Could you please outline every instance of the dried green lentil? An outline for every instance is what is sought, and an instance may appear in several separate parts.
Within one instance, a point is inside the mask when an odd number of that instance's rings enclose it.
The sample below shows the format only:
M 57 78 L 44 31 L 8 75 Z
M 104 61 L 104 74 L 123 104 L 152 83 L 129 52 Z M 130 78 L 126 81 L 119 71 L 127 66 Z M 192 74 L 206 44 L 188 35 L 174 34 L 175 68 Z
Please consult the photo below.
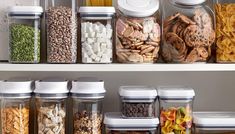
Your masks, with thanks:
M 10 27 L 10 56 L 11 62 L 22 63 L 36 63 L 40 61 L 40 30 L 30 26 L 19 24 L 12 24 Z

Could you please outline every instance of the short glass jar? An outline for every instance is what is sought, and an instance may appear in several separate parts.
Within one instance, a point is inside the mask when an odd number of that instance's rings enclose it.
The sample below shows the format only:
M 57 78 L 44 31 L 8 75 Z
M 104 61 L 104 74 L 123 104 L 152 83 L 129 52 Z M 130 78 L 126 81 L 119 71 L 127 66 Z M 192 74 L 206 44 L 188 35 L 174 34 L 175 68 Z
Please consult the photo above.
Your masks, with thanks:
M 112 6 L 113 4 L 113 0 L 80 0 L 80 5 L 83 6 L 102 6 L 100 7 L 107 6 Z

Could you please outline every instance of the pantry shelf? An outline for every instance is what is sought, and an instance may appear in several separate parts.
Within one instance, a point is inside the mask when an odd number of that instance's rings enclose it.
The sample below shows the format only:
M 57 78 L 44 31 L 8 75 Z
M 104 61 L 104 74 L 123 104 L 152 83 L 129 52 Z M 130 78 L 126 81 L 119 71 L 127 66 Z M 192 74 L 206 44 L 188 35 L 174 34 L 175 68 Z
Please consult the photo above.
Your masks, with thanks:
M 186 71 L 235 71 L 235 64 L 18 64 L 0 63 L 0 72 L 7 72 L 11 71 L 20 72 L 26 72 L 30 71 L 39 72 L 151 72 L 155 72 L 162 71 L 160 72 Z

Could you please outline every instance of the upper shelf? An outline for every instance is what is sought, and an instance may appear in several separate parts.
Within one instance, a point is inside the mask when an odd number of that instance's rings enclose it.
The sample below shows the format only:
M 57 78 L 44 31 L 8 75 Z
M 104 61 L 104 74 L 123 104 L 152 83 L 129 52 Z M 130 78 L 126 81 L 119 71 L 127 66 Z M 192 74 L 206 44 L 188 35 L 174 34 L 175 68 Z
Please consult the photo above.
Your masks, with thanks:
M 13 72 L 17 71 L 22 72 L 30 71 L 43 72 L 132 72 L 136 71 L 141 72 L 155 72 L 159 71 L 163 72 L 172 71 L 235 71 L 235 64 L 18 64 L 0 63 L 0 72 Z

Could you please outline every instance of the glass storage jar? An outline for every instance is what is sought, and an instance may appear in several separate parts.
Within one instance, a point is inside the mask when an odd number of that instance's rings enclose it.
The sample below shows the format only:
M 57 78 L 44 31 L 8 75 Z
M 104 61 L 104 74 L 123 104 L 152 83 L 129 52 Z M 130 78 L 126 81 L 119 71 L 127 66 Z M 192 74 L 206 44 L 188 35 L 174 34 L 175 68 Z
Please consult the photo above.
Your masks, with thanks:
M 211 57 L 211 50 L 213 45 L 215 41 L 214 20 L 214 14 L 210 8 L 205 4 L 206 0 L 165 0 L 163 6 L 162 18 L 163 26 L 163 35 L 162 52 L 162 56 L 165 62 L 172 63 L 188 63 L 203 62 L 207 62 Z
M 157 130 L 159 123 L 159 119 L 157 118 L 141 119 L 137 119 L 139 118 L 133 119 L 123 118 L 121 113 L 106 113 L 104 119 L 104 123 L 106 131 L 106 134 L 157 134 Z
M 234 63 L 235 61 L 235 32 L 234 34 L 235 28 L 235 1 L 233 0 L 213 0 L 215 1 L 215 5 L 216 23 L 216 46 L 217 44 L 216 51 L 216 61 L 220 63 Z
M 116 32 L 117 36 L 116 47 L 116 54 L 118 62 L 123 63 L 152 63 L 156 62 L 158 58 L 158 54 L 160 47 L 160 36 L 161 30 L 160 32 L 159 17 L 159 0 L 118 0 L 118 7 L 119 11 L 118 18 L 116 22 Z
M 81 37 L 81 45 L 82 63 L 112 63 L 113 56 L 114 30 L 114 26 L 115 8 L 113 7 L 80 7 L 79 11 L 80 15 L 81 25 L 80 29 L 81 29 L 80 33 Z
M 41 43 L 40 38 L 40 18 L 42 14 L 43 10 L 42 7 L 38 6 L 11 6 L 8 11 L 9 31 L 9 62 L 14 63 L 39 63 L 40 61 L 40 47 Z
M 119 95 L 121 99 L 121 109 L 123 117 L 128 118 L 152 118 L 156 117 L 156 105 L 157 95 L 157 91 L 155 88 L 144 86 L 121 86 L 119 90 Z
M 195 134 L 234 134 L 235 132 L 235 113 L 233 112 L 195 112 L 193 117 L 194 119 L 193 121 L 195 129 Z
M 66 119 L 67 99 L 69 91 L 68 88 L 68 83 L 67 81 L 57 80 L 47 80 L 43 81 L 36 81 L 35 84 L 35 92 L 34 90 L 36 101 L 36 129 L 35 133 L 40 134 L 44 133 L 57 134 L 65 134 L 66 132 L 66 123 L 67 123 Z
M 80 5 L 85 6 L 112 6 L 113 4 L 113 0 L 80 0 Z
M 47 62 L 50 63 L 76 63 L 77 59 L 77 3 L 76 5 L 77 0 L 46 0 L 44 1 L 45 7 L 46 30 L 47 48 Z
M 104 81 L 99 80 L 95 78 L 81 78 L 76 81 L 72 81 L 72 90 L 71 90 L 73 101 L 73 134 L 79 134 L 83 133 L 92 134 L 102 134 L 102 130 L 103 112 L 103 101 L 105 94 Z
M 170 87 L 160 87 L 159 86 L 158 91 L 160 106 L 160 114 L 161 130 L 161 134 L 177 133 L 186 134 L 192 134 L 193 104 L 193 102 L 195 94 L 194 90 L 191 88 L 177 86 L 173 87 L 168 86 Z
M 31 129 L 29 128 L 34 127 L 30 125 L 30 118 L 31 114 L 30 109 L 30 103 L 32 91 L 32 81 L 5 81 L 0 83 L 1 107 L 1 133 L 4 134 L 29 134 L 33 132 L 29 130 Z

